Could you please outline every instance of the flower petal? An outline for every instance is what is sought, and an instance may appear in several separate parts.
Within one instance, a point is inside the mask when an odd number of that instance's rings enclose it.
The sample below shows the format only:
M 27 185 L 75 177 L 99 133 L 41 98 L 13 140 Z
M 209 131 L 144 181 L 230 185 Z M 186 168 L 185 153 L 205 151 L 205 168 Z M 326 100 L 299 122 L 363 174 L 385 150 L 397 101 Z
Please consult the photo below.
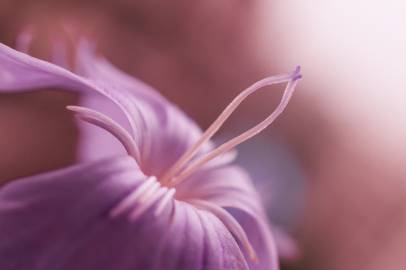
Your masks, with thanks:
M 125 214 L 111 219 L 108 212 L 131 192 L 139 187 L 147 177 L 141 173 L 133 159 L 127 156 L 110 159 L 84 165 L 80 165 L 53 172 L 15 181 L 0 189 L 0 269 L 5 270 L 25 269 L 36 270 L 49 270 L 88 269 L 109 270 L 113 269 L 128 270 L 138 269 L 149 270 L 194 270 L 225 269 L 248 270 L 248 265 L 235 239 L 218 218 L 209 212 L 197 209 L 188 203 L 173 200 L 173 207 L 167 207 L 159 217 L 155 217 L 153 208 L 134 221 L 130 221 Z
M 219 204 L 225 204 L 229 203 L 238 204 L 239 207 L 254 214 L 262 214 L 263 210 L 259 197 L 253 186 L 248 174 L 239 166 L 223 166 L 214 168 L 210 167 L 195 173 L 177 187 L 177 193 L 179 198 L 190 199 L 200 199 L 205 200 Z
M 279 264 L 278 255 L 274 238 L 271 232 L 270 227 L 265 217 L 257 216 L 251 214 L 245 211 L 241 208 L 236 207 L 231 205 L 229 206 L 224 206 L 234 217 L 238 221 L 241 226 L 246 232 L 251 243 L 257 253 L 259 259 L 257 263 L 250 261 L 248 261 L 251 270 L 279 270 Z
M 129 99 L 139 110 L 144 120 L 145 128 L 142 132 L 142 142 L 141 153 L 143 157 L 143 167 L 145 171 L 158 177 L 162 174 L 198 139 L 202 132 L 198 126 L 192 121 L 178 108 L 167 100 L 151 87 L 133 77 L 126 74 L 117 69 L 104 59 L 96 56 L 92 44 L 84 40 L 80 44 L 78 51 L 78 55 L 79 73 L 99 85 L 119 91 Z M 206 152 L 211 146 L 206 145 Z
M 77 55 L 78 72 L 81 76 L 73 73 L 61 67 L 14 50 L 0 43 L 0 92 L 11 91 L 24 91 L 46 87 L 58 87 L 68 90 L 72 90 L 87 94 L 84 98 L 85 103 L 91 103 L 94 110 L 98 109 L 118 122 L 122 126 L 127 126 L 125 122 L 129 122 L 129 130 L 139 148 L 141 159 L 137 161 L 142 164 L 143 170 L 158 177 L 162 174 L 197 140 L 201 133 L 199 127 L 174 105 L 169 102 L 152 88 L 132 77 L 120 71 L 103 59 L 96 57 L 90 43 L 84 41 L 78 48 Z M 114 153 L 122 150 L 114 151 L 117 145 L 113 143 L 102 143 L 107 146 L 94 152 L 94 147 L 84 153 L 89 156 L 99 152 Z M 85 136 L 90 142 L 101 133 L 91 131 L 95 129 L 90 128 L 90 133 L 86 129 Z M 106 96 L 108 100 L 95 97 L 96 93 Z M 206 151 L 211 147 L 208 143 L 202 151 Z M 116 105 L 122 110 L 117 110 Z
M 194 174 L 187 180 L 181 183 L 177 189 L 178 198 L 191 199 L 198 199 L 210 202 L 226 209 L 238 222 L 245 232 L 258 257 L 258 262 L 256 263 L 249 259 L 249 255 L 245 252 L 250 269 L 261 270 L 274 270 L 279 269 L 277 254 L 275 244 L 266 215 L 262 207 L 259 196 L 256 192 L 247 173 L 238 166 L 226 166 L 219 168 L 203 170 Z
M 126 119 L 129 123 L 134 136 L 135 141 L 139 144 L 140 140 L 140 136 L 139 129 L 142 129 L 143 124 L 143 119 L 139 112 L 138 108 L 121 93 L 108 88 L 102 85 L 97 85 L 90 80 L 77 75 L 61 67 L 39 59 L 30 56 L 12 49 L 0 43 L 0 92 L 20 92 L 49 87 L 56 87 L 81 93 L 94 95 L 99 94 L 106 97 L 122 110 L 121 112 L 125 115 Z

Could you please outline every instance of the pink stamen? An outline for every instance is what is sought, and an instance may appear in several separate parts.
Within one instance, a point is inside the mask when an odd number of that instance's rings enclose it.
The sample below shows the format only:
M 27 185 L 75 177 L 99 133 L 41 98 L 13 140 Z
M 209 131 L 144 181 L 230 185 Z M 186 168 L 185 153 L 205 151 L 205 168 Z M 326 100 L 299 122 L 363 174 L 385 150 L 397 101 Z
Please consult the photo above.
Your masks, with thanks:
M 109 117 L 99 112 L 92 110 L 88 108 L 77 106 L 67 106 L 66 108 L 69 110 L 74 111 L 81 120 L 88 122 L 101 128 L 111 133 L 114 137 L 118 139 L 124 147 L 129 155 L 133 157 L 139 162 L 140 158 L 140 155 L 138 147 L 133 139 L 129 133 L 122 127 Z
M 148 190 L 144 191 L 144 193 L 138 197 L 137 202 L 138 204 L 142 204 L 149 200 L 161 186 L 159 182 L 157 181 L 155 181 L 151 187 Z
M 18 51 L 28 54 L 30 49 L 33 38 L 33 32 L 31 28 L 29 28 L 25 30 L 18 35 L 16 40 L 16 44 L 15 46 Z
M 170 189 L 169 189 L 160 202 L 155 211 L 154 214 L 156 217 L 160 216 L 167 206 L 173 197 L 176 192 L 176 189 L 172 188 Z
M 136 220 L 151 207 L 152 207 L 154 203 L 164 195 L 168 190 L 168 188 L 166 187 L 162 187 L 155 193 L 151 194 L 148 198 L 149 199 L 145 201 L 134 209 L 130 215 L 129 218 L 130 221 L 134 221 Z
M 133 205 L 139 198 L 143 193 L 147 191 L 157 182 L 156 178 L 152 176 L 153 177 L 150 177 L 142 183 L 141 183 L 139 187 L 138 187 L 124 199 L 110 212 L 110 217 L 114 218 L 120 215 L 126 211 L 133 206 Z
M 68 49 L 65 42 L 58 38 L 55 38 L 55 41 L 53 42 L 52 53 L 52 62 L 55 64 L 67 69 L 69 69 L 68 53 Z

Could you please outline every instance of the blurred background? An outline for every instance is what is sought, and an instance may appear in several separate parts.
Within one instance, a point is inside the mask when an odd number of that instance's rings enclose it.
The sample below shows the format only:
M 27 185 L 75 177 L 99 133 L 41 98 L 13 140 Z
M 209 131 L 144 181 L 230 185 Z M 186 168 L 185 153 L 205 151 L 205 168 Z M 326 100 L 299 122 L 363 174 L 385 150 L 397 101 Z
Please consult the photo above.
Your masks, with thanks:
M 113 0 L 90 1 L 0 0 L 0 41 L 14 48 L 19 32 L 30 31 L 34 37 L 30 54 L 48 60 L 52 42 L 59 38 L 65 38 L 64 25 L 98 42 L 99 51 L 120 68 L 153 86 L 197 121 L 205 129 L 238 92 L 263 77 L 292 70 L 299 63 L 302 67 L 304 78 L 285 113 L 265 132 L 239 147 L 239 162 L 249 170 L 260 189 L 273 222 L 291 233 L 298 242 L 300 253 L 296 260 L 284 260 L 284 269 L 347 269 L 381 269 L 406 270 L 404 255 L 406 244 L 406 152 L 406 85 L 404 71 L 406 40 L 406 4 L 399 0 L 376 1 L 372 0 L 316 0 L 309 2 L 297 0 L 207 0 L 203 1 Z M 0 95 L 0 184 L 19 177 L 62 167 L 77 161 L 76 147 L 80 134 L 76 124 L 63 107 L 78 102 L 79 96 L 45 89 L 37 93 Z M 262 91 L 246 101 L 223 129 L 217 140 L 221 141 L 237 134 L 263 119 L 277 104 L 284 86 L 280 85 Z

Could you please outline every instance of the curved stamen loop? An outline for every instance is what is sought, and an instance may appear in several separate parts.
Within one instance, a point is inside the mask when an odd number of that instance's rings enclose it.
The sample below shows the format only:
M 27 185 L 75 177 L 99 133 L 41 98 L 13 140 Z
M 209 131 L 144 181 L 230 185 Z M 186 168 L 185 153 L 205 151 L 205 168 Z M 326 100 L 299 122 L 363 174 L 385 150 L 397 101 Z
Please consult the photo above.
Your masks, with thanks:
M 230 150 L 239 144 L 251 138 L 259 133 L 271 124 L 283 111 L 287 105 L 293 93 L 295 87 L 298 81 L 297 80 L 289 82 L 284 94 L 280 103 L 273 113 L 260 123 L 252 128 L 244 132 L 238 136 L 221 145 L 192 163 L 183 171 L 177 176 L 171 179 L 170 184 L 171 186 L 175 186 L 184 180 L 192 174 L 203 165 L 214 158 Z
M 170 179 L 170 185 L 174 186 L 178 184 L 189 176 L 193 173 L 199 168 L 206 163 L 216 157 L 230 150 L 239 144 L 247 140 L 256 135 L 270 125 L 283 111 L 286 107 L 293 93 L 298 81 L 301 77 L 298 73 L 292 77 L 287 86 L 285 90 L 280 103 L 271 115 L 257 125 L 225 143 L 193 162 L 177 176 Z
M 270 85 L 287 82 L 294 80 L 299 76 L 300 69 L 298 66 L 295 71 L 291 73 L 274 76 L 266 78 L 255 83 L 240 93 L 225 109 L 206 131 L 202 135 L 196 143 L 183 154 L 180 158 L 164 175 L 161 179 L 161 182 L 164 183 L 170 181 L 176 174 L 180 172 L 183 168 L 195 155 L 204 143 L 206 143 L 220 128 L 223 124 L 242 102 L 244 100 L 250 95 L 255 92 L 259 89 Z
M 140 155 L 138 147 L 133 139 L 129 133 L 122 127 L 109 117 L 101 113 L 91 109 L 83 107 L 77 106 L 67 106 L 66 108 L 76 113 L 77 116 L 82 120 L 88 122 L 101 128 L 107 131 L 119 140 L 126 150 L 129 155 L 135 158 L 138 163 L 140 160 Z

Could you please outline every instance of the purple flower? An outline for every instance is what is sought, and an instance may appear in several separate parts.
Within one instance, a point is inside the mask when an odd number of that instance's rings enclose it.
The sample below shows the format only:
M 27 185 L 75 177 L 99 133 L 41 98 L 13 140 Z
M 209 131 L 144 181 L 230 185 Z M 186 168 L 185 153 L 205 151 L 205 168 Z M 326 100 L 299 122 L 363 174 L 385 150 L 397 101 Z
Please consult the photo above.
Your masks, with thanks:
M 204 132 L 176 107 L 147 85 L 117 70 L 103 59 L 95 56 L 92 46 L 86 42 L 81 42 L 77 51 L 77 69 L 74 73 L 62 67 L 29 56 L 0 44 L 0 91 L 20 92 L 51 86 L 82 93 L 87 104 L 98 106 L 99 110 L 76 106 L 68 106 L 80 119 L 102 128 L 114 136 L 125 149 L 127 153 L 80 164 L 67 168 L 14 181 L 0 189 L 0 270 L 58 270 L 163 269 L 167 270 L 222 269 L 256 269 L 260 270 L 279 269 L 275 245 L 263 208 L 248 176 L 241 167 L 230 165 L 235 155 L 232 148 L 255 135 L 272 123 L 286 106 L 301 75 L 298 68 L 293 72 L 263 79 L 245 90 L 232 101 L 213 124 Z M 275 83 L 288 83 L 280 104 L 270 116 L 256 126 L 218 147 L 214 147 L 210 140 L 224 122 L 245 98 L 260 88 Z M 95 155 L 111 147 L 110 143 L 97 144 L 93 141 L 94 148 L 82 155 Z M 95 99 L 103 101 L 101 106 Z

